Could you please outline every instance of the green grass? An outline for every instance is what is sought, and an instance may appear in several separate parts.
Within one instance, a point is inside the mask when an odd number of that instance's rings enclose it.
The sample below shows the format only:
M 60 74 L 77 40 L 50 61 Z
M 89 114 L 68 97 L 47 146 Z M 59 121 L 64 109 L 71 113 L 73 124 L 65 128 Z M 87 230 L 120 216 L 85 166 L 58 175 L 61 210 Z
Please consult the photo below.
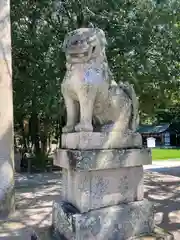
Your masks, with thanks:
M 152 149 L 152 159 L 155 160 L 167 160 L 169 159 L 180 160 L 180 149 Z

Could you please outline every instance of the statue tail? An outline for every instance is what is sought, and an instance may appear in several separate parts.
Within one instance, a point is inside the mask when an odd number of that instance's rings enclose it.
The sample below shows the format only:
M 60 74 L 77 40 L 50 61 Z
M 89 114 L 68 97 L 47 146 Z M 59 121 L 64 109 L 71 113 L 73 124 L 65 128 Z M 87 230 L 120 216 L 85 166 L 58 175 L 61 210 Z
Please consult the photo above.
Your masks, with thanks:
M 133 86 L 127 82 L 123 83 L 119 83 L 120 88 L 124 89 L 123 90 L 128 96 L 131 99 L 132 103 L 132 116 L 130 122 L 130 128 L 132 131 L 136 131 L 139 124 L 139 115 L 138 110 L 139 106 L 139 102 L 137 97 Z

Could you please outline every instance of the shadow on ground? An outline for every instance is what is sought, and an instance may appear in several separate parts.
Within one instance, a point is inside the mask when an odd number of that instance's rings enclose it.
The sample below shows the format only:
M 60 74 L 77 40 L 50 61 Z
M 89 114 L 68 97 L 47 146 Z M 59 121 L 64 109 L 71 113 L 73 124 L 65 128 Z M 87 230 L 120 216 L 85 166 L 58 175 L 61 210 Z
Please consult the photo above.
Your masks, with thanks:
M 51 223 L 51 219 L 52 205 L 53 201 L 59 197 L 61 188 L 61 179 L 59 173 L 45 173 L 43 174 L 35 174 L 31 175 L 27 174 L 18 174 L 15 176 L 16 188 L 16 211 L 11 217 L 10 221 L 1 224 L 0 229 L 0 239 L 16 239 L 15 236 L 20 240 L 20 235 L 25 236 L 26 232 L 34 229 L 40 237 L 40 239 L 47 240 L 51 239 L 49 236 L 49 232 L 48 230 Z M 23 240 L 25 239 L 29 240 L 30 239 L 24 236 Z
M 173 233 L 176 240 L 180 240 L 180 167 L 174 167 L 172 168 L 156 169 L 151 172 L 146 170 L 145 177 L 145 197 L 149 199 L 153 204 L 154 202 L 156 215 L 155 214 L 156 223 L 161 227 Z
M 149 169 L 149 171 L 159 173 L 166 175 L 172 175 L 170 176 L 180 177 L 180 163 L 179 166 L 169 167 L 159 167 L 151 169 Z
M 59 173 L 47 173 L 43 174 L 32 174 L 34 175 L 22 174 L 16 175 L 16 212 L 12 218 L 13 221 L 18 220 L 23 226 L 33 228 L 43 240 L 50 240 L 48 230 L 51 223 L 51 216 L 53 200 L 56 200 L 59 196 L 61 188 L 61 179 Z M 156 211 L 155 217 L 157 225 L 173 233 L 176 240 L 180 240 L 180 168 L 167 169 L 158 169 L 145 171 L 145 197 L 155 204 L 155 213 Z M 11 231 L 8 225 L 4 225 L 4 232 L 12 232 L 14 235 L 14 227 Z

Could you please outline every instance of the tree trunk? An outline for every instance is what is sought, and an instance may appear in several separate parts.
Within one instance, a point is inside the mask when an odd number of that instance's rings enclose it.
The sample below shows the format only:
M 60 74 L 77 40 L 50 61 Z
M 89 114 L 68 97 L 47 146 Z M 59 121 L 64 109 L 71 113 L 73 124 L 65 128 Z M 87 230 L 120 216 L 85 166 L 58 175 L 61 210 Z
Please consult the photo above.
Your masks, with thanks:
M 26 135 L 24 127 L 24 121 L 23 116 L 20 121 L 20 125 L 22 137 L 22 141 L 23 149 L 26 153 L 27 151 L 27 146 Z
M 43 128 L 42 126 L 43 129 L 41 133 L 41 152 L 45 155 L 46 155 L 48 146 L 48 120 L 46 119 L 45 118 L 42 124 L 43 124 Z
M 12 90 L 12 79 L 11 42 L 10 12 L 10 0 L 1 0 L 0 3 L 0 56 L 0 217 L 8 216 L 11 211 L 14 210 L 14 156 L 13 133 L 13 113 Z
M 77 13 L 78 13 L 77 16 L 77 28 L 86 27 L 86 24 L 84 16 L 83 9 L 81 1 L 78 0 L 76 3 Z
M 31 138 L 32 144 L 34 145 L 35 149 L 35 153 L 36 155 L 40 154 L 40 142 L 39 127 L 39 121 L 38 114 L 36 112 L 32 112 L 31 119 L 30 117 L 29 124 L 29 130 Z

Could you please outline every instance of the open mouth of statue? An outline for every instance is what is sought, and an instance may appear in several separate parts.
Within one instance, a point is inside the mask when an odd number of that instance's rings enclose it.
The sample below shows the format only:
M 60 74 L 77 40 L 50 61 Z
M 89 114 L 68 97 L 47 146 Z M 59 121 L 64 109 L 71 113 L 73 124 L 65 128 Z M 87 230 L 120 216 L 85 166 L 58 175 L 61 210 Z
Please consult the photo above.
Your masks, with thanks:
M 82 53 L 72 53 L 68 54 L 72 57 L 70 58 L 78 58 L 87 57 L 88 56 L 88 52 L 84 52 Z

